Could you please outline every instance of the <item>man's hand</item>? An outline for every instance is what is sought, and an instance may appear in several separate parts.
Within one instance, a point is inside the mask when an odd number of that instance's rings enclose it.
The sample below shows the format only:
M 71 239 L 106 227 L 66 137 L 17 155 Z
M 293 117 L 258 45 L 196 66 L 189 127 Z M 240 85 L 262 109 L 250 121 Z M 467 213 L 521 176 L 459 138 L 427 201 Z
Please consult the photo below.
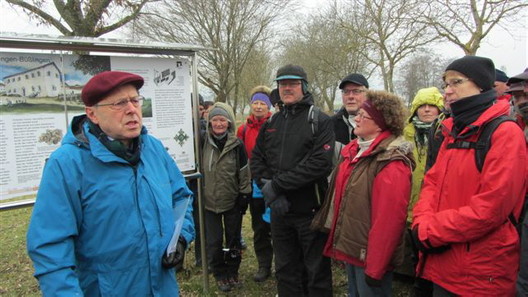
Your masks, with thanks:
M 180 236 L 177 243 L 176 248 L 176 250 L 168 255 L 164 252 L 162 259 L 162 263 L 163 267 L 169 269 L 174 267 L 176 271 L 180 271 L 183 267 L 184 258 L 185 254 L 185 250 L 187 245 L 186 240 L 181 236 Z
M 431 254 L 439 254 L 444 252 L 450 249 L 452 247 L 449 245 L 445 245 L 437 247 L 432 247 L 427 245 L 419 239 L 418 232 L 419 225 L 418 225 L 412 230 L 411 234 L 412 242 L 416 248 L 420 251 L 424 253 Z
M 270 205 L 271 210 L 274 215 L 283 216 L 288 212 L 290 204 L 287 199 L 284 195 L 279 195 Z
M 266 206 L 270 207 L 273 202 L 278 198 L 278 193 L 274 190 L 272 185 L 272 181 L 267 179 L 263 179 L 261 180 L 264 184 L 264 185 L 261 190 L 265 201 Z

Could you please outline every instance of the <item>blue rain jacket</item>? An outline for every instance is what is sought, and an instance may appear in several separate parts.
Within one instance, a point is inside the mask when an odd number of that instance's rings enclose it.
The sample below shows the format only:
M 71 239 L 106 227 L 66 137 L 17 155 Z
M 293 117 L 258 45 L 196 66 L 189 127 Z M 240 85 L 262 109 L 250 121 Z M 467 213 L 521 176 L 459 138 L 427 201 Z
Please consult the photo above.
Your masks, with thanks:
M 183 176 L 159 140 L 147 134 L 145 127 L 141 133 L 141 146 L 140 161 L 135 168 L 111 152 L 89 132 L 84 115 L 73 119 L 72 124 L 59 149 L 52 153 L 45 166 L 27 236 L 28 253 L 34 263 L 36 277 L 44 296 L 179 296 L 179 290 L 174 269 L 166 269 L 161 266 L 161 260 L 173 233 L 176 219 L 184 219 L 181 234 L 189 244 L 194 238 L 194 225 L 192 219 L 192 202 L 184 213 L 174 214 L 173 207 L 186 199 L 192 199 L 192 193 L 187 187 Z

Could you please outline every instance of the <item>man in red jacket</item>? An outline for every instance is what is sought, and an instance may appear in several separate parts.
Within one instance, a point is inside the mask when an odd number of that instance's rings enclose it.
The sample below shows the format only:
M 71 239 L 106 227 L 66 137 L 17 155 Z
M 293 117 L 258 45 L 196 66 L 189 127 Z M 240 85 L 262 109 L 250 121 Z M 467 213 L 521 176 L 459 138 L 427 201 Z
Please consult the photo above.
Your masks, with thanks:
M 501 123 L 492 135 L 492 142 L 480 172 L 476 166 L 475 151 L 471 146 L 478 138 L 484 124 L 502 115 L 509 115 L 509 104 L 502 100 L 496 101 L 496 93 L 493 89 L 496 68 L 490 59 L 476 56 L 466 56 L 451 62 L 444 74 L 446 102 L 451 105 L 452 117 L 442 122 L 445 139 L 442 143 L 436 163 L 426 174 L 419 200 L 413 211 L 413 240 L 421 252 L 417 273 L 434 282 L 434 296 L 514 296 L 519 260 L 519 237 L 511 217 L 519 218 L 526 189 L 526 146 L 522 131 L 514 122 L 509 121 Z

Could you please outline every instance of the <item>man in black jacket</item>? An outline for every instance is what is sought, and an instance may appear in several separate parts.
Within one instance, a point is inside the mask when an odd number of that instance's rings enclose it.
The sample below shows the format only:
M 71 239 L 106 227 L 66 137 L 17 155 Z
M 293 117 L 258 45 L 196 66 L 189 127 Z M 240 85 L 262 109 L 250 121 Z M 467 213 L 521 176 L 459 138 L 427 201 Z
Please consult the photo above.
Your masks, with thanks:
M 307 76 L 302 67 L 294 65 L 286 65 L 278 70 L 276 78 L 280 97 L 285 106 L 263 125 L 258 136 L 251 161 L 252 174 L 261 187 L 266 203 L 271 209 L 271 229 L 274 246 L 276 275 L 279 296 L 332 296 L 332 279 L 329 259 L 321 255 L 326 241 L 326 234 L 311 230 L 310 225 L 314 215 L 321 205 L 327 185 L 327 177 L 331 170 L 333 149 L 335 139 L 330 118 L 322 112 L 317 112 L 317 119 L 310 120 L 311 107 L 314 103 L 313 97 L 307 90 Z M 317 121 L 316 130 L 312 121 Z
M 335 157 L 334 161 L 338 161 L 341 148 L 357 137 L 354 134 L 355 123 L 354 118 L 358 111 L 360 106 L 366 99 L 366 91 L 368 90 L 369 86 L 367 79 L 361 74 L 353 73 L 344 77 L 339 86 L 342 94 L 342 107 L 336 114 L 331 117 L 336 138 L 335 149 Z

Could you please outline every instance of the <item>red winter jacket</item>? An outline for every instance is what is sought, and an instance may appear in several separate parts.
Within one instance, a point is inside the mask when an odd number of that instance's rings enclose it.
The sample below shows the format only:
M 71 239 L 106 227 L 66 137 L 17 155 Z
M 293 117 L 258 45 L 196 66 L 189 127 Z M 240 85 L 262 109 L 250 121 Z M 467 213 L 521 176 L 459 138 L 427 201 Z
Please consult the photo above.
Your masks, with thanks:
M 261 127 L 267 120 L 271 115 L 271 111 L 267 116 L 259 120 L 252 115 L 249 116 L 244 124 L 239 127 L 237 131 L 237 137 L 242 140 L 245 146 L 248 157 L 248 159 L 251 159 L 253 149 L 256 143 L 256 139 L 258 135 L 259 131 Z
M 450 245 L 451 249 L 439 254 L 421 255 L 416 273 L 424 272 L 421 276 L 460 296 L 515 296 L 515 283 L 519 266 L 519 238 L 517 232 L 508 217 L 512 213 L 518 218 L 521 209 L 526 187 L 527 158 L 524 137 L 518 126 L 512 122 L 505 122 L 496 129 L 492 136 L 492 144 L 486 158 L 481 172 L 477 170 L 473 149 L 446 149 L 446 145 L 454 141 L 451 131 L 453 126 L 453 118 L 443 121 L 445 139 L 440 149 L 436 163 L 425 176 L 419 200 L 413 210 L 413 228 L 418 227 L 418 238 L 434 247 Z M 471 125 L 480 126 L 498 116 L 508 114 L 509 106 L 506 101 L 499 101 L 488 109 Z M 466 141 L 475 141 L 478 135 L 473 135 Z M 467 126 L 462 132 L 467 131 Z
M 357 138 L 353 140 L 342 149 L 341 154 L 343 159 L 337 172 L 334 190 L 333 212 L 332 227 L 323 251 L 323 255 L 357 266 L 365 268 L 365 273 L 375 279 L 382 279 L 386 272 L 392 270 L 391 260 L 401 240 L 404 231 L 408 203 L 410 197 L 412 168 L 402 160 L 396 159 L 388 163 L 373 179 L 371 197 L 343 197 L 349 179 L 354 169 L 360 160 L 367 158 L 372 158 L 372 154 L 375 150 L 377 155 L 381 153 L 376 149 L 380 143 L 391 135 L 386 131 L 378 136 L 367 150 L 359 158 L 354 159 L 359 150 Z M 357 220 L 339 219 L 343 217 L 354 218 L 354 212 L 364 212 L 370 210 L 370 228 L 366 233 L 360 232 L 351 232 L 350 224 L 358 223 Z M 365 259 L 361 260 L 348 254 L 345 250 L 340 250 L 339 246 L 357 244 L 367 240 Z M 365 199 L 370 201 L 370 209 L 359 209 L 348 207 L 351 203 L 345 201 L 349 199 Z M 407 142 L 401 137 L 393 141 L 390 149 L 395 149 Z M 409 143 L 408 155 L 412 156 L 412 147 Z M 335 235 L 338 228 L 342 229 L 337 239 Z

